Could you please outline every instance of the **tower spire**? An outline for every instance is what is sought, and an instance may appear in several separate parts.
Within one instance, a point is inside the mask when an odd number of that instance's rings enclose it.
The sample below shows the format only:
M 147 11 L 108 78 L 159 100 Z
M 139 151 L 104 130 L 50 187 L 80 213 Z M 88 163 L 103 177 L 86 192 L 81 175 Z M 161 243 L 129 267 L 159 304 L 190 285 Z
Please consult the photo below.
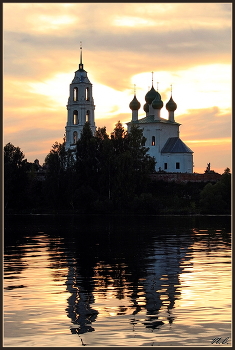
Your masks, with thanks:
M 171 87 L 171 98 L 172 96 L 172 84 L 170 85 Z
M 152 73 L 152 88 L 153 86 L 153 71 Z
M 82 43 L 80 40 L 80 59 L 79 70 L 83 70 L 82 55 Z
M 82 64 L 82 43 L 80 40 L 80 64 Z
M 134 96 L 136 96 L 136 84 L 134 84 Z

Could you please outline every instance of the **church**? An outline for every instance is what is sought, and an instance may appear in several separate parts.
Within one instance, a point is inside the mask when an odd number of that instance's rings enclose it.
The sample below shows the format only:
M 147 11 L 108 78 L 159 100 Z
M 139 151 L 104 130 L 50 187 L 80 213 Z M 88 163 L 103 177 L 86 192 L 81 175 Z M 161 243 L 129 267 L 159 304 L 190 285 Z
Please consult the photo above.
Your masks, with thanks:
M 143 131 L 143 135 L 146 139 L 145 146 L 149 148 L 148 154 L 155 158 L 156 163 L 155 168 L 156 171 L 162 171 L 172 173 L 193 173 L 193 152 L 179 137 L 179 130 L 180 124 L 175 121 L 174 112 L 178 108 L 172 97 L 172 93 L 169 101 L 165 104 L 168 111 L 168 119 L 161 118 L 160 114 L 163 103 L 161 96 L 154 88 L 152 78 L 152 86 L 145 96 L 145 102 L 144 109 L 146 116 L 140 119 L 138 117 L 138 112 L 141 106 L 134 92 L 134 97 L 129 106 L 132 111 L 131 120 L 127 123 L 127 130 L 129 131 L 132 125 L 138 125 Z M 67 123 L 65 129 L 65 149 L 75 150 L 77 141 L 80 137 L 85 122 L 89 121 L 91 129 L 94 135 L 96 130 L 95 121 L 95 107 L 92 92 L 92 85 L 85 70 L 82 61 L 82 50 L 81 48 L 79 68 L 75 73 L 74 79 L 70 85 L 70 92 L 67 107 Z
M 161 100 L 161 96 L 158 91 L 155 90 L 153 86 L 153 78 L 152 80 L 152 87 L 145 96 L 145 100 L 146 102 L 143 108 L 146 114 L 144 118 L 138 119 L 138 111 L 140 108 L 140 103 L 137 99 L 134 93 L 134 97 L 129 106 L 132 111 L 132 117 L 131 121 L 127 123 L 128 129 L 129 131 L 132 124 L 137 125 L 143 130 L 143 135 L 146 139 L 145 146 L 149 148 L 149 155 L 155 158 L 156 163 L 155 168 L 156 171 L 162 171 L 174 173 L 174 172 L 185 173 L 193 173 L 193 151 L 179 138 L 179 130 L 180 124 L 175 121 L 174 112 L 178 108 L 171 95 L 169 100 L 166 104 L 166 108 L 168 111 L 168 119 L 161 118 L 160 113 L 163 106 L 163 101 Z
M 65 128 L 65 149 L 75 150 L 77 141 L 80 137 L 85 122 L 89 121 L 91 129 L 94 135 L 96 129 L 94 112 L 95 108 L 93 96 L 92 91 L 92 84 L 88 78 L 87 73 L 84 69 L 82 61 L 82 49 L 80 55 L 80 60 L 79 69 L 75 73 L 74 79 L 70 85 L 70 90 L 67 107 L 67 124 Z

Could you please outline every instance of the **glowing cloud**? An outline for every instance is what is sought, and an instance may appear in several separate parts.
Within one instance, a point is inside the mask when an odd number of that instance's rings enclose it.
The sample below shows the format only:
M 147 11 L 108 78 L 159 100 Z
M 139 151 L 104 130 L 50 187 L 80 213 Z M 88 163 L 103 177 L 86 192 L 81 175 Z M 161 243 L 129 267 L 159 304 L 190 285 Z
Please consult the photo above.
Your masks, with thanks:
M 231 133 L 231 4 L 217 3 L 195 3 L 185 4 L 141 3 L 137 6 L 127 3 L 120 4 L 110 3 L 74 3 L 70 4 L 50 3 L 4 3 L 3 8 L 4 50 L 4 141 L 11 142 L 22 149 L 29 161 L 38 158 L 42 163 L 54 140 L 61 143 L 67 118 L 66 106 L 69 95 L 69 87 L 79 63 L 79 42 L 83 41 L 84 65 L 93 86 L 93 94 L 96 107 L 95 112 L 96 126 L 107 126 L 108 134 L 112 131 L 115 124 L 119 119 L 123 124 L 131 120 L 129 104 L 133 97 L 133 85 L 136 84 L 136 94 L 141 106 L 139 113 L 140 118 L 144 116 L 145 95 L 152 83 L 151 71 L 154 72 L 154 86 L 161 94 L 164 105 L 161 111 L 161 116 L 167 118 L 168 114 L 165 108 L 171 94 L 171 83 L 173 87 L 173 98 L 178 107 L 175 113 L 175 120 L 181 124 L 180 135 L 184 141 L 193 142 L 195 170 L 205 166 L 203 158 L 205 150 L 197 140 L 229 140 Z M 229 142 L 219 144 L 221 157 L 215 161 L 219 169 L 231 166 Z M 209 159 L 214 155 L 214 146 L 208 141 L 206 151 Z M 29 142 L 29 132 L 36 137 Z

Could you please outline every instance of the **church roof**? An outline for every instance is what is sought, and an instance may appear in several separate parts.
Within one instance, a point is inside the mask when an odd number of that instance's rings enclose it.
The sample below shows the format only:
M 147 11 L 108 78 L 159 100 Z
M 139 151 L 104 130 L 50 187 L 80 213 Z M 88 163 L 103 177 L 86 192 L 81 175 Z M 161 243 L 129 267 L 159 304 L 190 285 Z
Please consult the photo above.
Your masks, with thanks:
M 186 145 L 179 137 L 173 137 L 168 139 L 161 151 L 161 153 L 193 153 L 193 151 L 187 146 Z
M 140 124 L 157 123 L 177 124 L 180 125 L 179 123 L 170 121 L 166 119 L 162 118 L 159 119 L 161 120 L 154 120 L 154 115 L 149 115 L 141 119 L 135 120 L 137 121 L 132 121 L 128 123 L 125 124 L 127 124 L 131 123 Z
M 139 109 L 141 105 L 139 101 L 137 99 L 135 94 L 134 97 L 132 101 L 131 101 L 129 105 L 130 109 L 134 110 L 138 110 Z

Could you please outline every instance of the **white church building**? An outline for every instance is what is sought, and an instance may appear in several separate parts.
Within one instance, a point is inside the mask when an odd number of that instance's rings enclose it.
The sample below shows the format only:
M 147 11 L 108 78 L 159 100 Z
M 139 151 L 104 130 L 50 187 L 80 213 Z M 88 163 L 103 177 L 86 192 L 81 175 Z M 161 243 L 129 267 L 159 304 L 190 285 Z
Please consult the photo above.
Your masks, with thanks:
M 143 130 L 143 134 L 146 139 L 145 146 L 149 148 L 149 155 L 155 158 L 156 164 L 155 168 L 157 172 L 162 170 L 169 172 L 193 173 L 193 152 L 179 137 L 179 130 L 180 124 L 175 121 L 174 116 L 174 112 L 177 107 L 171 96 L 166 105 L 169 115 L 168 119 L 161 118 L 160 113 L 163 104 L 160 93 L 155 90 L 152 83 L 152 87 L 147 93 L 145 97 L 146 102 L 143 109 L 146 113 L 146 117 L 138 119 L 138 111 L 140 108 L 140 104 L 135 95 L 129 106 L 132 111 L 132 120 L 126 124 L 129 132 L 131 125 L 137 125 Z M 79 68 L 75 73 L 74 79 L 70 85 L 70 90 L 67 108 L 67 123 L 65 129 L 65 149 L 76 150 L 76 141 L 80 138 L 85 122 L 89 120 L 91 129 L 94 135 L 96 130 L 94 113 L 95 107 L 92 92 L 92 85 L 88 78 L 87 73 L 84 69 L 82 61 L 82 50 L 81 48 Z
M 65 149 L 68 150 L 68 149 L 75 150 L 77 140 L 80 138 L 85 122 L 89 121 L 91 129 L 94 135 L 96 128 L 95 123 L 94 112 L 95 108 L 94 101 L 92 93 L 92 84 L 88 78 L 87 73 L 84 69 L 82 61 L 82 49 L 80 55 L 80 60 L 79 69 L 75 73 L 74 79 L 70 85 L 70 90 L 67 107 L 67 123 L 65 129 Z
M 179 130 L 180 124 L 175 121 L 174 111 L 178 108 L 171 95 L 169 100 L 166 104 L 166 108 L 168 111 L 168 119 L 162 118 L 161 119 L 160 112 L 163 105 L 159 92 L 155 90 L 152 83 L 152 87 L 145 96 L 145 101 L 144 110 L 146 113 L 146 117 L 139 119 L 138 116 L 138 111 L 140 108 L 140 103 L 137 99 L 134 93 L 134 97 L 129 106 L 132 111 L 132 120 L 127 123 L 129 132 L 131 125 L 138 125 L 143 131 L 143 135 L 146 139 L 145 146 L 149 148 L 149 155 L 155 158 L 156 163 L 155 168 L 156 171 L 164 170 L 166 172 L 170 172 L 193 173 L 193 151 L 179 138 Z

